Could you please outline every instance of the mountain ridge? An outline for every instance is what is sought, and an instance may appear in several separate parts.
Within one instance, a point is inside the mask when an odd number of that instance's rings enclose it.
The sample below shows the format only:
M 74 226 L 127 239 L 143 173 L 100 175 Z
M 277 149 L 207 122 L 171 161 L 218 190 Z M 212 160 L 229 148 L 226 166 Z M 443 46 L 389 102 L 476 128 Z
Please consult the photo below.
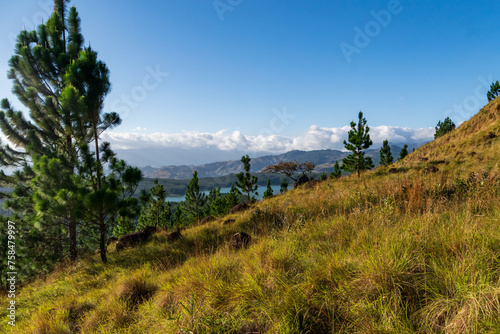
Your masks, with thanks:
M 242 164 L 239 159 L 223 161 L 191 166 L 193 165 L 170 165 L 157 168 L 149 166 L 141 167 L 140 168 L 146 178 L 164 178 L 181 180 L 182 179 L 190 179 L 193 173 L 196 169 L 199 178 L 210 177 L 216 177 L 239 173 L 244 170 Z M 251 159 L 251 172 L 257 173 L 263 170 L 266 166 L 283 161 L 296 161 L 300 163 L 307 161 L 313 163 L 317 166 L 313 172 L 318 173 L 324 172 L 328 173 L 334 170 L 335 160 L 342 164 L 342 159 L 348 156 L 351 152 L 331 149 L 307 151 L 295 150 L 277 155 L 265 155 Z M 366 156 L 373 159 L 375 166 L 380 165 L 379 148 L 366 150 Z M 395 161 L 398 158 L 402 145 L 390 145 L 392 154 Z M 409 151 L 420 146 L 412 145 L 408 149 Z

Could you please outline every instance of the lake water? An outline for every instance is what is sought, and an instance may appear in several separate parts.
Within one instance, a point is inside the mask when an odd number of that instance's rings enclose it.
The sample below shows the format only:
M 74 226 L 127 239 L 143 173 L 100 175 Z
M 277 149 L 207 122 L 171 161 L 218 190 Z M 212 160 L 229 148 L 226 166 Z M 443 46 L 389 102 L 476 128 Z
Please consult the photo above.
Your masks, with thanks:
M 178 202 L 183 201 L 185 200 L 185 196 L 171 196 L 166 198 L 166 201 L 171 202 Z M 267 188 L 266 186 L 261 186 L 263 187 L 258 187 L 258 196 L 256 196 L 256 199 L 262 199 L 263 195 Z M 276 186 L 271 186 L 274 195 L 280 194 L 280 186 L 278 185 L 274 185 Z M 221 188 L 220 191 L 222 193 L 229 193 L 231 188 Z M 209 192 L 210 191 L 202 191 L 208 196 Z M 290 184 L 288 188 L 289 190 L 291 189 Z M 292 187 L 293 189 L 293 184 Z

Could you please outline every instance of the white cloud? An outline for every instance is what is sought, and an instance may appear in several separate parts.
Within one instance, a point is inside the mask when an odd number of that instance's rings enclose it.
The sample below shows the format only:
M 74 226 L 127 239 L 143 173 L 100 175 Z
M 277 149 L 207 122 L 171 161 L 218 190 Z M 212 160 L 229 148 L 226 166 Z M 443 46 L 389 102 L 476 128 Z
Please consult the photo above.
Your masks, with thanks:
M 270 135 L 261 135 L 255 136 L 245 135 L 238 131 L 229 132 L 225 130 L 221 130 L 214 133 L 190 131 L 184 131 L 176 134 L 159 132 L 150 134 L 134 132 L 127 133 L 111 131 L 105 133 L 103 139 L 112 143 L 113 147 L 119 149 L 135 149 L 149 147 L 178 148 L 182 149 L 199 148 L 217 149 L 223 151 L 240 150 L 238 151 L 281 153 L 293 150 L 343 149 L 343 142 L 346 138 L 350 127 L 330 128 L 313 125 L 303 134 L 296 136 Z M 383 140 L 388 139 L 390 143 L 416 143 L 433 140 L 434 128 L 413 129 L 390 126 L 370 127 L 370 134 L 375 146 L 380 146 Z

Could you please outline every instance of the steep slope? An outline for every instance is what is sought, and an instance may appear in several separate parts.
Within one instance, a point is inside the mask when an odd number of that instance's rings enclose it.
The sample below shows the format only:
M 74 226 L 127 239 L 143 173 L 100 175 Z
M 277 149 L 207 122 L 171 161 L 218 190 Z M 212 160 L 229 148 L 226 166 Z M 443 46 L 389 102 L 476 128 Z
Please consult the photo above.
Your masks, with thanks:
M 17 326 L 13 329 L 8 326 L 5 306 L 0 312 L 4 332 L 32 333 L 381 333 L 491 333 L 500 331 L 500 155 L 500 134 L 499 101 L 493 101 L 470 120 L 454 131 L 424 146 L 393 166 L 362 174 L 361 178 L 349 177 L 322 182 L 309 189 L 301 188 L 256 204 L 250 210 L 185 230 L 180 240 L 168 243 L 166 231 L 156 234 L 150 243 L 140 248 L 117 253 L 110 248 L 109 265 L 103 265 L 96 256 L 63 267 L 45 280 L 39 280 L 23 288 L 16 299 L 19 315 Z M 229 237 L 237 231 L 245 231 L 253 237 L 249 248 L 233 251 L 228 246 Z M 423 173 L 423 168 L 437 165 L 439 171 Z M 7 305 L 8 299 L 2 296 L 2 305 Z
M 404 166 L 413 166 L 418 165 L 425 161 L 427 165 L 438 164 L 443 164 L 442 168 L 445 170 L 464 169 L 471 169 L 477 171 L 483 168 L 492 168 L 495 164 L 498 168 L 499 155 L 498 144 L 498 138 L 500 135 L 500 100 L 496 99 L 489 104 L 469 120 L 453 131 L 419 148 L 417 154 L 410 155 L 405 162 Z

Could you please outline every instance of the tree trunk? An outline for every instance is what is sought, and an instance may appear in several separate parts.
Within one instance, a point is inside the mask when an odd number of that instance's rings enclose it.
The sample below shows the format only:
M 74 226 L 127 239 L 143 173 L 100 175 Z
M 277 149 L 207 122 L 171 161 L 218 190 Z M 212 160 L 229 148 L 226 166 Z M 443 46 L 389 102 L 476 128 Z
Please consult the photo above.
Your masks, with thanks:
M 106 226 L 104 223 L 104 218 L 101 212 L 99 219 L 100 242 L 100 253 L 101 259 L 103 263 L 107 263 L 107 258 L 106 251 L 107 253 L 106 236 Z
M 104 217 L 102 207 L 102 202 L 99 214 L 99 219 L 100 243 L 100 251 L 101 259 L 103 263 L 107 263 L 107 258 L 106 254 L 107 250 L 106 239 L 106 225 L 104 221 Z M 97 167 L 96 165 L 97 183 L 97 189 L 101 191 L 101 169 L 100 171 L 101 166 L 99 150 L 98 139 L 96 121 L 94 118 L 94 138 L 96 150 L 96 159 Z
M 77 224 L 73 217 L 70 217 L 69 224 L 69 246 L 70 260 L 72 261 L 76 261 L 78 255 L 77 248 Z
M 68 225 L 69 233 L 68 238 L 69 236 L 69 246 L 70 260 L 75 262 L 78 256 L 77 247 L 77 223 L 75 219 L 71 213 L 69 219 Z M 67 134 L 66 139 L 66 145 L 68 154 L 70 157 L 70 159 L 74 159 L 73 152 L 73 148 L 71 136 Z M 69 173 L 73 176 L 73 169 L 69 169 Z
M 97 189 L 100 190 L 101 188 L 101 170 L 100 172 L 101 165 L 100 158 L 98 140 L 97 129 L 94 123 L 94 138 L 96 150 L 96 163 L 97 185 Z
M 360 168 L 361 163 L 360 158 L 361 160 L 360 152 L 358 152 L 357 161 L 357 174 L 359 179 L 360 177 L 360 170 L 361 166 Z
M 55 253 L 59 254 L 63 254 L 64 253 L 63 238 L 65 238 L 64 232 L 62 228 L 63 224 L 63 221 L 59 221 L 57 227 L 57 240 L 56 238 L 54 249 Z
M 107 250 L 106 239 L 106 226 L 102 209 L 101 207 L 99 214 L 99 229 L 100 235 L 99 239 L 100 245 L 100 251 L 101 259 L 103 263 L 107 263 L 107 258 L 106 254 Z

